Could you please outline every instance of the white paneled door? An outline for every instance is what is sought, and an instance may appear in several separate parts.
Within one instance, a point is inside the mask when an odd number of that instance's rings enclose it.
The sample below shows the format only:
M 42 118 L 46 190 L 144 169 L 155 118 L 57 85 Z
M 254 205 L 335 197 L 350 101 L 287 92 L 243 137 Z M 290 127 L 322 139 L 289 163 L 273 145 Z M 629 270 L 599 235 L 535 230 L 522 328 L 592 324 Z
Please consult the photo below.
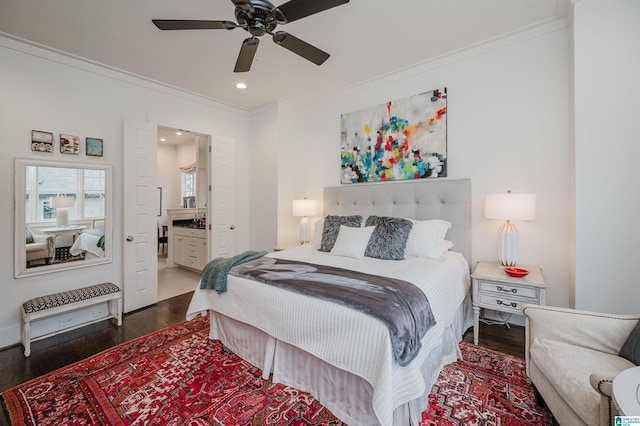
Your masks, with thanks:
M 236 255 L 236 240 L 235 223 L 236 213 L 235 208 L 236 204 L 235 195 L 235 140 L 231 138 L 219 137 L 212 137 L 211 171 L 211 191 L 210 198 L 212 206 L 211 217 L 211 226 L 210 230 L 211 236 L 209 243 L 210 251 L 210 258 L 225 257 Z
M 156 303 L 158 290 L 157 271 L 157 207 L 156 200 L 157 184 L 157 126 L 148 123 L 125 118 L 124 123 L 123 174 L 123 227 L 124 233 L 123 268 L 124 312 L 129 312 Z

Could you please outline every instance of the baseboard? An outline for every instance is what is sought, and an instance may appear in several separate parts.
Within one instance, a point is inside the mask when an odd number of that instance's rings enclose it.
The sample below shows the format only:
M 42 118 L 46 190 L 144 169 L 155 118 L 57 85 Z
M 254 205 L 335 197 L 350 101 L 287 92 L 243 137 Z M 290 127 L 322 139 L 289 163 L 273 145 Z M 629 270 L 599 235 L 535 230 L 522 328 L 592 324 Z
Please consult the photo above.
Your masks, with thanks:
M 1 349 L 21 343 L 21 331 L 20 324 L 16 324 L 11 326 L 0 329 L 0 349 Z

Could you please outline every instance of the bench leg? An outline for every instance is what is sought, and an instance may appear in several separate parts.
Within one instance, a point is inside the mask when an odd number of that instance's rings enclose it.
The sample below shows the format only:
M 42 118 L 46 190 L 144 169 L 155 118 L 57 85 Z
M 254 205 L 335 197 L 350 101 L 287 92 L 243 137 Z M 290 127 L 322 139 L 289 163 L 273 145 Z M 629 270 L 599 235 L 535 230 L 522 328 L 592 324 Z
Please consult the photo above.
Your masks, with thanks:
M 117 325 L 120 326 L 122 325 L 122 299 L 121 297 L 116 300 L 117 318 Z
M 23 323 L 23 328 L 22 335 L 23 345 L 25 349 L 24 354 L 25 358 L 30 356 L 30 352 L 31 334 L 30 323 L 27 319 Z
M 109 307 L 110 313 L 113 318 L 117 320 L 117 325 L 120 326 L 122 325 L 122 299 L 120 296 L 119 298 L 110 300 L 109 303 Z

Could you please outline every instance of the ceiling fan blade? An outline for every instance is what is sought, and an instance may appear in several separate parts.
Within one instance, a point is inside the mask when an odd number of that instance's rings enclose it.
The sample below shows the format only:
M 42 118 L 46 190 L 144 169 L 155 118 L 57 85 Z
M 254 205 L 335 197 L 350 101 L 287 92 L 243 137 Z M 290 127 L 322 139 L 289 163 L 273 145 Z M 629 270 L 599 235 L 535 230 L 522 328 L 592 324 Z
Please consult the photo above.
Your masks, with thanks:
M 320 65 L 326 61 L 330 56 L 329 54 L 312 45 L 309 44 L 299 39 L 284 31 L 277 31 L 273 36 L 273 41 L 277 44 L 301 56 L 317 65 Z
M 280 13 L 276 15 L 279 22 L 278 23 L 283 24 L 297 20 L 347 3 L 350 1 L 348 0 L 291 0 L 276 8 Z M 280 21 L 284 16 L 284 21 L 280 23 Z
M 257 48 L 259 44 L 259 39 L 255 37 L 251 37 L 244 40 L 233 72 L 247 72 L 250 70 Z
M 231 0 L 235 7 L 240 8 L 240 9 L 245 11 L 246 12 L 251 13 L 255 10 L 250 0 Z
M 237 24 L 231 21 L 222 21 L 200 20 L 179 20 L 157 19 L 153 19 L 152 22 L 161 30 L 180 30 L 223 29 L 229 30 L 237 27 Z

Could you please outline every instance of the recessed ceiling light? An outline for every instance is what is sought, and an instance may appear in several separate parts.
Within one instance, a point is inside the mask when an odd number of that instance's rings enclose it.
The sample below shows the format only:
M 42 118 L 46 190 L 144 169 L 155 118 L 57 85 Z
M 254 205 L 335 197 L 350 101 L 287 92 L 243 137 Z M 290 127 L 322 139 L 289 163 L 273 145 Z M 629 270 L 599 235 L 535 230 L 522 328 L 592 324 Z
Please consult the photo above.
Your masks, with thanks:
M 166 142 L 166 138 L 160 138 L 160 141 L 164 142 L 165 140 Z
M 236 86 L 239 89 L 245 89 L 247 87 L 245 83 L 239 82 L 241 83 L 237 83 Z
M 182 132 L 176 132 L 176 135 L 180 136 L 181 134 L 182 136 Z

